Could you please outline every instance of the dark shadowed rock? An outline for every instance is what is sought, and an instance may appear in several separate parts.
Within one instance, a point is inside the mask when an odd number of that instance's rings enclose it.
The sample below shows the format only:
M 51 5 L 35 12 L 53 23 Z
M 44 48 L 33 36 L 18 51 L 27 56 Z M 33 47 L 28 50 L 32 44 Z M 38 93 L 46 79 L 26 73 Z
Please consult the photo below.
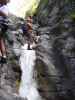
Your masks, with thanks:
M 46 100 L 68 100 L 75 99 L 75 85 L 74 87 L 75 81 L 75 62 L 75 50 L 74 52 L 75 46 L 75 37 L 74 33 L 75 33 L 74 27 L 75 23 L 74 19 L 68 15 L 68 13 L 73 10 L 69 10 L 71 6 L 72 5 L 68 6 L 68 10 L 67 8 L 64 7 L 66 7 L 66 2 L 63 0 L 46 0 L 49 1 L 45 3 L 45 0 L 41 0 L 40 5 L 37 10 L 38 10 L 36 16 L 36 21 L 39 25 L 38 31 L 40 36 L 40 38 L 37 49 L 37 64 L 36 68 L 38 71 L 37 70 L 38 83 L 38 87 L 41 94 L 45 99 Z M 72 2 L 67 2 L 67 5 L 70 4 Z M 67 10 L 68 11 L 64 10 L 67 9 Z M 75 4 L 74 2 L 73 5 Z M 41 76 L 43 75 L 44 77 Z M 51 92 L 50 90 L 51 88 Z M 35 17 L 34 18 L 35 20 Z

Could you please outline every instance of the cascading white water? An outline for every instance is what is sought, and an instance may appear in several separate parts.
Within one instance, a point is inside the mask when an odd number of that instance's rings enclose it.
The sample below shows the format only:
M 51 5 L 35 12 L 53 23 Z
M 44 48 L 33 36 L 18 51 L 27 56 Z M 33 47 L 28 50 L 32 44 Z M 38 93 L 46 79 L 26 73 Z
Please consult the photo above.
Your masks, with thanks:
M 22 73 L 21 82 L 19 91 L 19 95 L 22 97 L 27 98 L 27 100 L 40 100 L 40 96 L 37 90 L 37 87 L 36 82 L 33 78 L 34 66 L 36 58 L 36 55 L 34 50 L 27 50 L 28 44 L 25 44 L 22 48 L 21 52 L 22 51 L 21 53 L 20 62 Z

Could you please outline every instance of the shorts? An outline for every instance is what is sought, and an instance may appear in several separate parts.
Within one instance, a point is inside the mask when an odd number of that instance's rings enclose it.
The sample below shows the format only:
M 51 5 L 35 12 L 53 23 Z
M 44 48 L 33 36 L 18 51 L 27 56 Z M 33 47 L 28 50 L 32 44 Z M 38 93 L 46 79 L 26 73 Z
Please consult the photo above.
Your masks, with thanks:
M 6 32 L 8 28 L 8 21 L 6 17 L 2 16 L 0 16 L 0 36 L 4 37 Z

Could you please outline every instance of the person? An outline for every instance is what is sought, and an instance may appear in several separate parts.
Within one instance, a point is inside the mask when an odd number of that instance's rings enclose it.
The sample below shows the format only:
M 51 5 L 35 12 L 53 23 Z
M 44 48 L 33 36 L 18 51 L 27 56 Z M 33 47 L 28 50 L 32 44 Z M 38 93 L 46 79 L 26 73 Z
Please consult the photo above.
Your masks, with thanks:
M 36 36 L 36 32 L 33 32 L 33 21 L 32 16 L 28 16 L 26 20 L 26 23 L 22 25 L 21 30 L 22 28 L 23 34 L 23 35 L 27 37 L 26 41 L 27 40 L 26 44 L 27 42 L 28 44 L 28 48 L 29 50 L 34 49 L 37 45 L 38 39 L 39 39 L 37 35 Z
M 27 19 L 28 32 L 29 38 L 30 40 L 28 44 L 30 45 L 28 46 L 30 50 L 31 49 L 32 49 L 36 47 L 35 38 L 35 34 L 33 32 L 33 24 L 32 26 L 33 21 L 32 16 L 28 16 Z
M 0 0 L 0 61 L 6 63 L 6 50 L 4 36 L 6 31 L 8 27 L 7 23 L 8 24 L 7 18 L 8 14 L 8 10 L 7 3 L 10 1 L 8 0 Z

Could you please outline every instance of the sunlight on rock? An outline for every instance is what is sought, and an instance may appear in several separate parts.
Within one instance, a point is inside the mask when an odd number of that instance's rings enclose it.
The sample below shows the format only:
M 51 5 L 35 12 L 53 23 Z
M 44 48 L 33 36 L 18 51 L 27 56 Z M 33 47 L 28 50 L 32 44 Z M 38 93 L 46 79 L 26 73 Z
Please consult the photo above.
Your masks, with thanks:
M 39 0 L 10 0 L 10 3 L 8 4 L 9 12 L 10 12 L 15 15 L 19 17 L 23 17 L 24 18 L 26 14 L 26 12 L 32 8 L 33 6 L 34 10 L 36 8 L 35 5 L 36 3 L 37 5 Z

